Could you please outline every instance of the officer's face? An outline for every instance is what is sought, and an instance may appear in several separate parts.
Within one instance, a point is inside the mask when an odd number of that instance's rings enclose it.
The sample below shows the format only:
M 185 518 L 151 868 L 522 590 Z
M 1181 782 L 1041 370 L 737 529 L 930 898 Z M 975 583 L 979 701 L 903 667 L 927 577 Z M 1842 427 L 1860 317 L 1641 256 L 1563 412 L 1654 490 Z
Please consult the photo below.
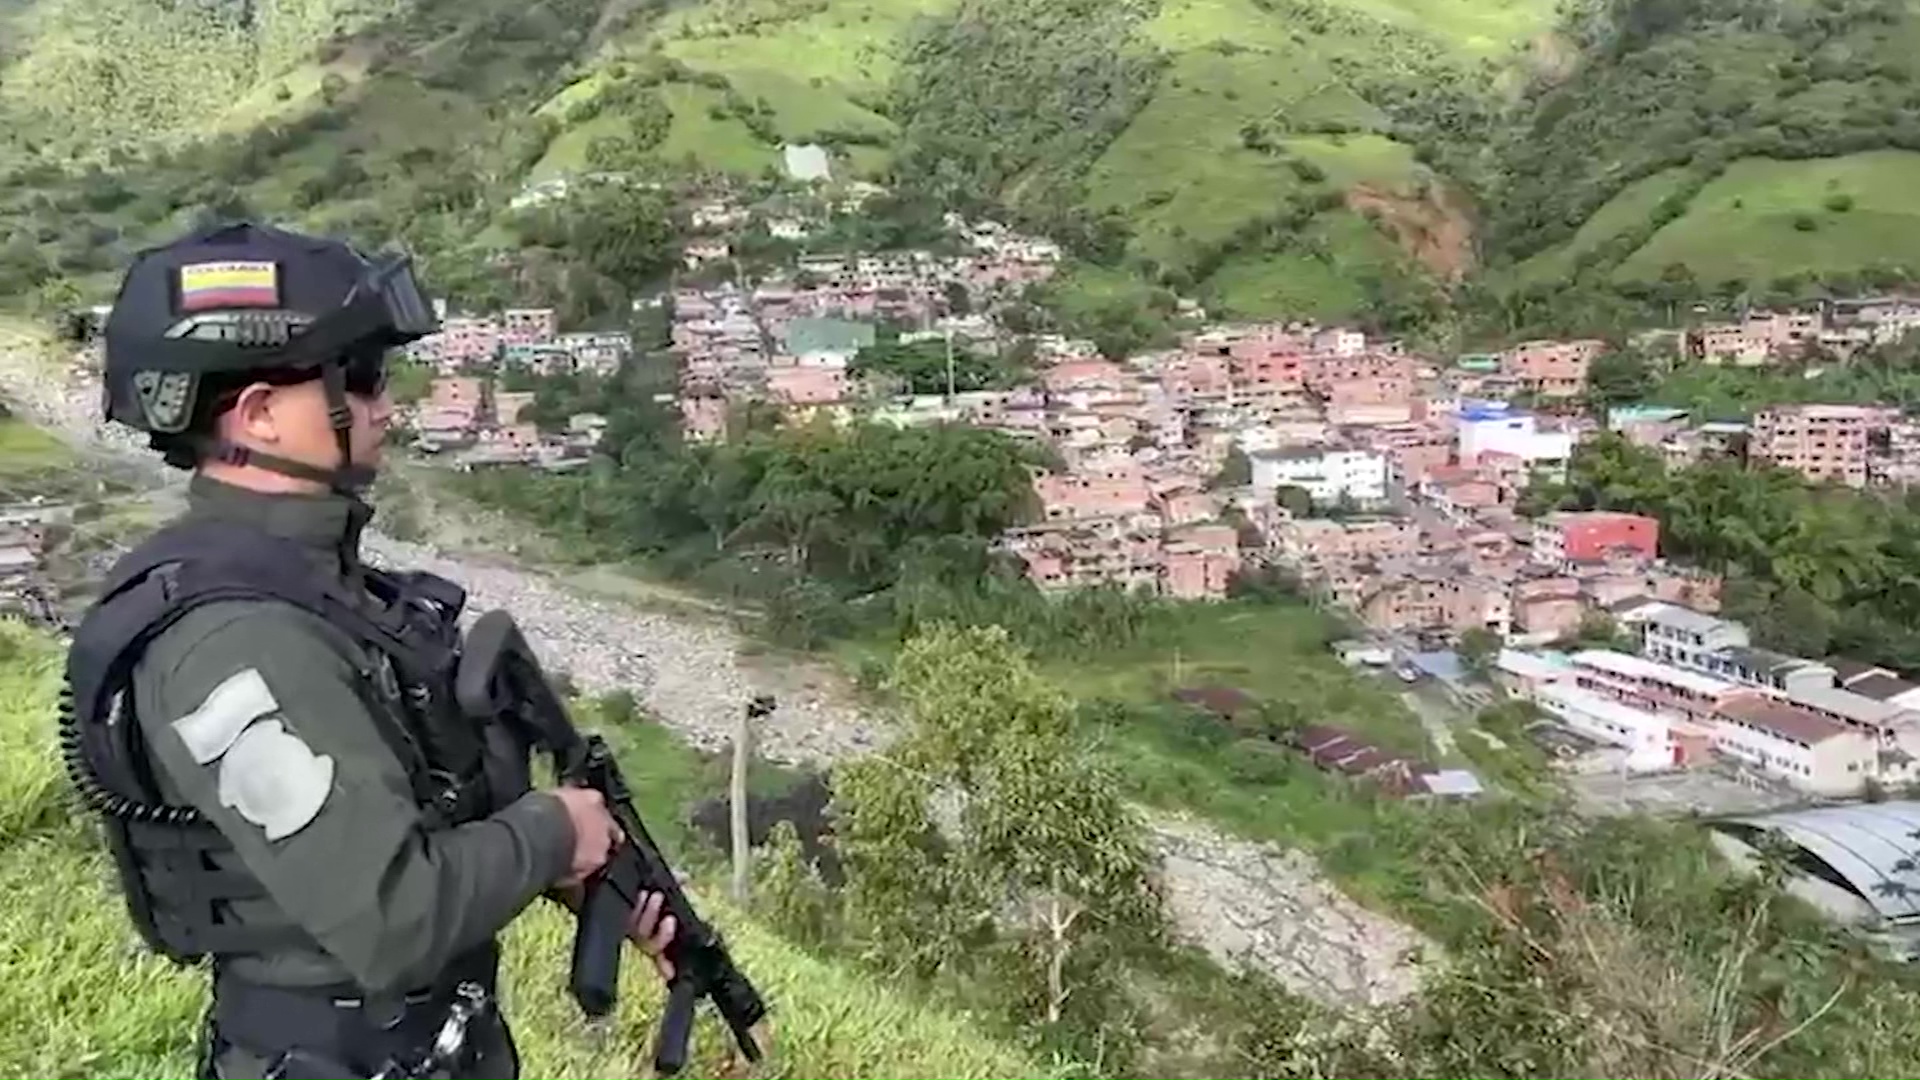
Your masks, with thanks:
M 289 386 L 252 385 L 243 393 L 231 415 L 244 442 L 319 468 L 332 468 L 340 464 L 323 382 L 315 379 Z M 349 443 L 355 465 L 377 466 L 394 407 L 384 384 L 370 393 L 349 391 L 347 398 L 352 418 Z

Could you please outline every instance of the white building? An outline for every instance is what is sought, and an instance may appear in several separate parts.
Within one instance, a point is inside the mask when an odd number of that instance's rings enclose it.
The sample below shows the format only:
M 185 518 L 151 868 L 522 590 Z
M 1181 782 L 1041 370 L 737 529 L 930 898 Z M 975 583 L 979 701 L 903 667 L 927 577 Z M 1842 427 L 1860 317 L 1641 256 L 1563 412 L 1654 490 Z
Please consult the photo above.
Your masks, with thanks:
M 1540 431 L 1535 417 L 1482 403 L 1462 406 L 1457 424 L 1457 447 L 1459 460 L 1462 465 L 1477 465 L 1481 454 L 1490 453 L 1511 455 L 1525 462 L 1530 470 L 1543 472 L 1557 479 L 1563 478 L 1576 441 L 1572 433 L 1563 431 Z
M 1714 749 L 1804 790 L 1825 795 L 1857 794 L 1867 779 L 1876 775 L 1878 756 L 1874 741 L 1867 733 L 1764 694 L 1753 692 L 1721 705 L 1712 732 Z
M 1233 437 L 1240 450 L 1250 455 L 1278 451 L 1291 446 L 1312 446 L 1317 448 L 1329 441 L 1328 425 L 1320 417 L 1288 417 L 1272 418 L 1239 428 Z
M 1577 733 L 1625 750 L 1625 768 L 1632 772 L 1649 772 L 1670 770 L 1676 766 L 1679 754 L 1673 739 L 1672 721 L 1667 717 L 1629 707 L 1601 695 L 1564 682 L 1551 682 L 1537 685 L 1533 699 L 1546 712 Z
M 1662 602 L 1638 608 L 1617 616 L 1618 623 L 1631 633 L 1637 631 L 1641 639 L 1641 653 L 1649 659 L 1702 671 L 1713 670 L 1717 654 L 1724 650 L 1749 647 L 1751 643 L 1747 628 L 1740 623 L 1709 616 L 1678 605 Z
M 1316 352 L 1327 353 L 1343 357 L 1360 355 L 1366 352 L 1367 340 L 1364 332 L 1350 329 L 1333 328 L 1318 332 L 1312 339 L 1312 347 Z
M 804 240 L 812 233 L 804 221 L 794 218 L 783 218 L 772 219 L 768 224 L 768 231 L 771 237 L 781 240 L 794 241 Z
M 1304 488 L 1316 503 L 1334 503 L 1345 497 L 1362 505 L 1378 503 L 1387 498 L 1388 458 L 1372 451 L 1339 449 L 1295 448 L 1256 453 L 1249 456 L 1252 486 L 1258 494 L 1270 499 L 1278 486 L 1289 485 Z

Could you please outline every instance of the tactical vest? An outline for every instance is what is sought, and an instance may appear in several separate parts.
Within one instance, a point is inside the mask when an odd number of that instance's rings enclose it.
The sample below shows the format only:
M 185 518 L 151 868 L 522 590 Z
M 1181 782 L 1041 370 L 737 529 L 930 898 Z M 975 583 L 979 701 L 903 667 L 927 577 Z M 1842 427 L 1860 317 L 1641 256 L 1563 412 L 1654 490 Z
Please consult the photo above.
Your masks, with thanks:
M 230 912 L 233 902 L 267 898 L 265 888 L 245 871 L 228 839 L 193 807 L 166 804 L 154 779 L 142 731 L 133 711 L 132 672 L 144 649 L 156 636 L 202 604 L 233 600 L 278 600 L 308 611 L 353 638 L 372 662 L 360 689 L 383 737 L 406 768 L 429 828 L 444 828 L 484 817 L 525 787 L 525 776 L 502 776 L 487 754 L 485 733 L 459 714 L 451 688 L 461 640 L 457 621 L 467 597 L 458 585 L 430 574 L 365 571 L 368 597 L 350 595 L 348 583 L 313 566 L 311 552 L 294 542 L 229 522 L 186 521 L 159 531 L 117 565 L 71 642 L 62 707 L 62 744 L 68 770 L 82 797 L 100 813 L 133 921 L 151 948 L 178 963 L 192 964 L 209 957 L 319 949 L 310 935 L 289 920 L 237 922 Z

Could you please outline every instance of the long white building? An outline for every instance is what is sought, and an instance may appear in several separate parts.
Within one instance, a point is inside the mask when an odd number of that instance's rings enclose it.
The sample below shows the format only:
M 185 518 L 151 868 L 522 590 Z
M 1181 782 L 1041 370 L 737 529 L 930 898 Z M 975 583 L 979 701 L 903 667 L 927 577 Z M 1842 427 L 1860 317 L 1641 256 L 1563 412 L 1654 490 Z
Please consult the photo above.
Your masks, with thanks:
M 1673 738 L 1672 720 L 1665 716 L 1630 707 L 1599 694 L 1565 683 L 1548 683 L 1535 687 L 1534 700 L 1543 710 L 1577 733 L 1626 751 L 1625 766 L 1631 772 L 1663 771 L 1677 767 L 1679 754 Z

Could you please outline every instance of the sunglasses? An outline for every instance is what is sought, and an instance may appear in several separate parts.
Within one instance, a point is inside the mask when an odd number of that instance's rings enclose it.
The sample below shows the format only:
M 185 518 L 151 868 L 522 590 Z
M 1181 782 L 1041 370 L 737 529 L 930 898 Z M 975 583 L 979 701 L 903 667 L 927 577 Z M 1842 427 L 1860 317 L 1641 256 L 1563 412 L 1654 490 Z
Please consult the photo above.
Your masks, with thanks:
M 346 359 L 345 372 L 345 387 L 348 393 L 356 396 L 368 398 L 378 397 L 386 389 L 389 372 L 386 354 L 383 350 L 369 349 L 353 353 Z
M 344 386 L 349 395 L 369 399 L 379 397 L 387 387 L 389 371 L 386 353 L 379 349 L 366 349 L 348 355 L 344 360 Z M 292 386 L 312 381 L 320 376 L 317 368 L 283 369 L 249 374 L 245 379 L 224 389 L 215 396 L 212 412 L 217 415 L 232 407 L 248 385 L 262 383 L 273 386 Z

